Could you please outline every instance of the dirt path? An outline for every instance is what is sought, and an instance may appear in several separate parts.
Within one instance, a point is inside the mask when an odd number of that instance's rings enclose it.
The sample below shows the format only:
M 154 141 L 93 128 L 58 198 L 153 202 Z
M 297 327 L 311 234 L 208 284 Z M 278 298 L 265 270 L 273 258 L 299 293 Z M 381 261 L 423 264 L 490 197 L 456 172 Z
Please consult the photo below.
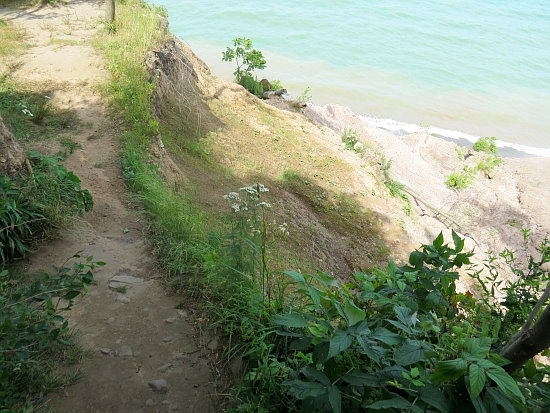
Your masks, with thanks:
M 99 57 L 87 43 L 98 28 L 102 12 L 102 3 L 90 1 L 73 1 L 63 6 L 26 11 L 0 10 L 0 17 L 26 29 L 32 46 L 22 58 L 21 65 L 13 75 L 22 81 L 35 81 L 53 88 L 52 101 L 60 107 L 74 109 L 83 127 L 72 138 L 83 147 L 67 158 L 66 165 L 82 179 L 84 187 L 91 190 L 95 203 L 94 211 L 59 239 L 43 247 L 31 257 L 29 265 L 33 268 L 60 264 L 78 250 L 99 260 L 107 262 L 107 266 L 95 273 L 97 283 L 70 314 L 70 322 L 81 332 L 81 342 L 94 353 L 83 362 L 84 379 L 79 383 L 50 398 L 48 405 L 56 412 L 165 412 L 169 411 L 202 412 L 214 411 L 214 404 L 210 395 L 214 392 L 207 350 L 201 347 L 191 310 L 176 310 L 179 298 L 167 296 L 159 281 L 160 275 L 145 236 L 142 218 L 132 206 L 121 176 L 118 157 L 119 145 L 118 127 L 108 116 L 108 109 L 92 87 L 107 77 Z

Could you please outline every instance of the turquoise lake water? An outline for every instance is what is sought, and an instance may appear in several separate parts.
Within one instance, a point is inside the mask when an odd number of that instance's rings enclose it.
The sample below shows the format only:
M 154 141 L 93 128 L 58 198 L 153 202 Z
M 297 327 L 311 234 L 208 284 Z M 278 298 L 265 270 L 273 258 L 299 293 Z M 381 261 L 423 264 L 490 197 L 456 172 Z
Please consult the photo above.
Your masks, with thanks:
M 269 66 L 257 76 L 279 79 L 292 95 L 299 95 L 309 85 L 314 103 L 337 103 L 346 105 L 383 127 L 404 129 L 427 128 L 454 137 L 496 136 L 503 141 L 542 149 L 529 151 L 550 156 L 550 29 L 550 0 L 415 0 L 261 1 L 216 1 L 156 0 L 169 10 L 171 31 L 190 44 L 193 49 L 212 69 L 215 74 L 230 80 L 234 65 L 221 62 L 221 53 L 235 36 L 251 37 L 255 47 L 264 51 Z

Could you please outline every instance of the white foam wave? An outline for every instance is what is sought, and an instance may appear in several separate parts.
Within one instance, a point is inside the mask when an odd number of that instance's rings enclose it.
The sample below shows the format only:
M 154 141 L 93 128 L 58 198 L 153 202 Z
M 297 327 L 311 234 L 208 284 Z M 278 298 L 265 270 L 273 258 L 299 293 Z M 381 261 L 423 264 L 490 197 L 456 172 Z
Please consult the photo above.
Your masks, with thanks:
M 387 130 L 398 135 L 401 135 L 422 132 L 435 135 L 439 135 L 445 138 L 456 140 L 466 140 L 473 143 L 477 141 L 480 137 L 459 131 L 430 126 L 425 127 L 412 123 L 403 122 L 388 118 L 381 118 L 365 115 L 361 116 L 369 125 Z M 531 155 L 543 157 L 550 157 L 550 148 L 539 148 L 497 140 L 496 145 L 500 148 L 511 148 Z

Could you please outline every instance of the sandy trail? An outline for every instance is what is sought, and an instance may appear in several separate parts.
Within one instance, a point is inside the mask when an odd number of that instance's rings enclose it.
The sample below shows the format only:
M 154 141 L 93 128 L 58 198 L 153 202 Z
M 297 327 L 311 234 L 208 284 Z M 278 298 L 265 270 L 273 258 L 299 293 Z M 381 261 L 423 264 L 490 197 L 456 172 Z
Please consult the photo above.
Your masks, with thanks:
M 83 147 L 67 158 L 66 166 L 77 174 L 93 195 L 96 207 L 77 226 L 42 248 L 30 258 L 29 266 L 34 269 L 58 265 L 79 250 L 97 260 L 105 261 L 108 265 L 95 272 L 96 283 L 85 298 L 75 306 L 69 316 L 71 324 L 80 331 L 81 341 L 94 354 L 83 362 L 84 380 L 51 397 L 47 405 L 57 412 L 165 412 L 169 411 L 204 412 L 214 411 L 212 374 L 208 351 L 201 346 L 191 310 L 177 310 L 179 298 L 167 296 L 160 284 L 160 274 L 145 236 L 145 224 L 129 197 L 122 179 L 118 157 L 119 141 L 118 127 L 108 115 L 108 108 L 92 87 L 108 77 L 99 57 L 88 43 L 100 25 L 103 2 L 73 1 L 60 7 L 17 11 L 0 8 L 0 18 L 10 20 L 27 31 L 32 46 L 22 58 L 14 76 L 24 82 L 39 82 L 53 89 L 52 100 L 59 107 L 75 109 L 82 126 L 72 138 Z M 160 391 L 154 391 L 149 383 L 155 380 L 166 380 L 167 390 L 160 381 Z

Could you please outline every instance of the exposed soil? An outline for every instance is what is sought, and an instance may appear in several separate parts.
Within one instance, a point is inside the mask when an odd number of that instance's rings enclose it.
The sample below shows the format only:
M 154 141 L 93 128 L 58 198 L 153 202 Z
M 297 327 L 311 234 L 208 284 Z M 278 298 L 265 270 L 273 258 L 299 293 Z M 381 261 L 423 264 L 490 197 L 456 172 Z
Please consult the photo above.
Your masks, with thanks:
M 64 164 L 81 178 L 83 186 L 93 193 L 95 208 L 72 229 L 62 234 L 60 238 L 41 247 L 27 262 L 31 270 L 61 264 L 80 249 L 83 255 L 106 262 L 107 266 L 95 272 L 96 283 L 68 315 L 71 325 L 79 331 L 80 342 L 94 354 L 82 363 L 84 377 L 81 382 L 51 396 L 47 406 L 58 412 L 165 412 L 169 411 L 204 412 L 215 411 L 214 388 L 208 350 L 200 340 L 193 313 L 176 297 L 167 295 L 160 282 L 161 275 L 145 235 L 146 228 L 138 209 L 129 196 L 122 179 L 118 160 L 120 128 L 109 116 L 109 110 L 94 87 L 107 78 L 100 58 L 87 43 L 98 28 L 104 2 L 73 1 L 65 5 L 28 10 L 14 10 L 0 9 L 0 18 L 10 20 L 27 31 L 31 46 L 21 58 L 13 75 L 22 82 L 38 82 L 52 91 L 52 103 L 59 107 L 75 110 L 80 125 L 70 137 L 83 147 L 69 156 Z M 149 383 L 154 380 L 165 380 L 168 388 L 154 391 Z

